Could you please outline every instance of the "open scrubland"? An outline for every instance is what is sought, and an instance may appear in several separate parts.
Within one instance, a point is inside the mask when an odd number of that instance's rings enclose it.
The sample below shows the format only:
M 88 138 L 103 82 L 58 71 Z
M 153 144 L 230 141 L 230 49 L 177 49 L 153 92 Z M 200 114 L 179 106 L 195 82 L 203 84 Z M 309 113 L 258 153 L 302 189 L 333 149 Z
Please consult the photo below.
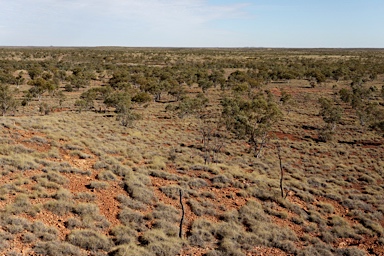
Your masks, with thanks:
M 384 255 L 384 50 L 363 49 L 194 49 L 85 48 L 1 48 L 0 53 L 0 135 L 0 255 L 297 255 Z

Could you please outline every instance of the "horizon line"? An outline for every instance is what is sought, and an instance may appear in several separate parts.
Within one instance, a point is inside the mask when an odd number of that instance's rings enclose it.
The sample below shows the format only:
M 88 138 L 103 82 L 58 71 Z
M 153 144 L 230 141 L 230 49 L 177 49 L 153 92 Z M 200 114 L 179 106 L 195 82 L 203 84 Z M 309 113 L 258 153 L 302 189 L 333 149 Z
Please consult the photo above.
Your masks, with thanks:
M 384 50 L 384 47 L 277 47 L 259 46 L 261 47 L 253 46 L 236 46 L 232 47 L 218 46 L 120 46 L 116 45 L 84 46 L 59 46 L 51 45 L 47 46 L 41 45 L 30 45 L 20 46 L 4 45 L 0 45 L 0 48 L 133 48 L 140 49 L 138 48 L 147 49 L 310 49 L 314 50 L 318 49 L 319 50 L 323 49 L 330 50 L 334 49 L 341 50 Z

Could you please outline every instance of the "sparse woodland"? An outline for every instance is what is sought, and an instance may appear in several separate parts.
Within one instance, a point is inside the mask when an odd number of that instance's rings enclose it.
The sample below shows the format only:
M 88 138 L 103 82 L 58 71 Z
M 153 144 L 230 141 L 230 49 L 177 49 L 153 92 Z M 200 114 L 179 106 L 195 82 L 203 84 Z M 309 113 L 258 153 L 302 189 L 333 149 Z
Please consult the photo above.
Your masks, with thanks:
M 384 255 L 384 50 L 361 49 L 189 49 L 106 48 L 0 48 L 0 55 L 0 229 L 0 255 L 8 255 L 288 255 Z

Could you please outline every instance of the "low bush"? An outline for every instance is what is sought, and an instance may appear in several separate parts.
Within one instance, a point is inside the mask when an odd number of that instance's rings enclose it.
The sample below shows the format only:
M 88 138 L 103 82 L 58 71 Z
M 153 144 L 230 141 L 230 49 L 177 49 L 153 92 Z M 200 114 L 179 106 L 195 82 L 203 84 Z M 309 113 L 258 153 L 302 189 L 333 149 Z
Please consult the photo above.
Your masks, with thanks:
M 152 223 L 152 228 L 161 230 L 169 237 L 178 237 L 179 233 L 179 226 L 166 220 L 154 220 L 153 225 Z
M 86 186 L 91 189 L 100 190 L 106 189 L 110 186 L 109 185 L 107 182 L 99 181 L 93 181 L 88 185 Z
M 16 234 L 21 233 L 25 230 L 28 230 L 30 225 L 30 223 L 27 219 L 19 217 L 8 217 L 2 221 L 2 225 L 4 230 L 12 234 Z
M 180 186 L 172 185 L 168 186 L 164 186 L 160 187 L 160 191 L 162 192 L 168 197 L 172 199 L 178 199 L 179 197 L 179 192 L 181 188 Z
M 133 199 L 125 195 L 120 194 L 116 196 L 116 200 L 120 202 L 121 206 L 122 207 L 126 207 L 131 208 L 137 210 L 142 210 L 147 208 L 147 205 L 146 205 L 139 201 Z
M 136 229 L 138 232 L 142 231 L 146 229 L 143 215 L 128 208 L 124 208 L 119 214 L 118 217 L 119 219 L 124 225 L 129 226 Z
M 68 190 L 66 189 L 60 188 L 53 197 L 54 198 L 58 200 L 67 200 L 67 201 L 72 199 L 73 197 L 72 193 Z
M 83 229 L 85 230 L 73 230 L 67 237 L 67 241 L 72 244 L 86 250 L 94 251 L 101 250 L 107 251 L 111 248 L 112 244 L 106 236 L 95 231 L 87 229 Z
M 147 251 L 156 256 L 167 255 L 178 255 L 182 247 L 182 240 L 178 238 L 172 237 L 168 237 L 162 230 L 154 229 L 151 230 L 146 232 L 140 237 L 139 236 L 139 241 L 143 247 L 145 247 Z
M 87 192 L 80 192 L 76 194 L 74 198 L 75 199 L 86 202 L 92 202 L 96 200 L 97 199 L 95 195 Z
M 133 242 L 131 242 L 131 243 L 118 246 L 108 253 L 109 256 L 123 256 L 132 255 L 149 256 L 153 256 L 154 254 L 152 252 L 148 251 L 144 247 L 140 246 Z M 164 256 L 167 255 L 169 254 L 164 254 Z
M 198 178 L 197 178 L 190 180 L 188 183 L 188 185 L 192 188 L 200 188 L 207 187 L 208 185 L 208 184 L 205 180 Z
M 203 218 L 197 218 L 192 224 L 190 234 L 188 238 L 189 243 L 193 246 L 198 246 L 202 248 L 204 248 L 209 244 L 214 242 L 215 240 L 214 234 L 215 230 L 215 224 L 214 224 L 208 220 Z
M 106 170 L 101 172 L 97 175 L 97 179 L 105 181 L 112 181 L 116 180 L 116 175 L 112 172 L 108 170 Z
M 24 233 L 21 237 L 21 241 L 24 243 L 30 243 L 34 242 L 37 238 L 36 237 L 33 233 L 27 232 L 28 233 Z
M 128 244 L 131 242 L 133 242 L 136 240 L 137 232 L 132 228 L 128 226 L 121 225 L 117 225 L 119 226 L 115 226 L 110 232 L 110 235 L 113 237 L 112 240 L 113 241 L 115 245 L 119 245 Z
M 65 256 L 69 255 L 74 256 L 85 256 L 85 253 L 81 252 L 81 250 L 77 247 L 73 245 L 66 242 L 55 241 L 51 241 L 49 242 L 40 242 L 36 244 L 33 248 L 33 250 L 36 254 L 40 255 L 55 256 Z
M 50 211 L 55 214 L 61 216 L 65 215 L 74 210 L 74 203 L 71 201 L 69 201 L 64 199 L 62 200 L 51 200 L 47 202 L 44 204 L 44 208 L 49 211 Z
M 127 192 L 132 198 L 140 201 L 147 204 L 153 203 L 156 199 L 156 198 L 152 190 L 150 189 L 138 179 L 136 178 L 131 179 L 127 178 L 124 185 L 124 188 Z
M 361 250 L 356 247 L 349 247 L 347 248 L 340 248 L 335 250 L 334 255 L 339 256 L 363 256 L 367 254 L 365 252 Z
M 16 215 L 17 214 L 24 213 L 29 215 L 33 217 L 34 216 L 40 211 L 39 207 L 36 205 L 32 205 L 29 200 L 28 196 L 24 194 L 20 194 L 18 195 L 17 195 L 13 203 L 8 205 L 5 207 L 5 211 Z
M 38 221 L 36 222 L 35 222 L 28 228 L 28 232 L 29 231 L 35 235 L 38 238 L 43 241 L 50 241 L 55 240 L 57 239 L 58 231 L 54 228 L 45 226 L 42 222 Z
M 83 225 L 82 221 L 76 218 L 68 218 L 65 222 L 65 227 L 70 230 L 77 229 L 79 229 L 83 227 Z
M 211 178 L 211 181 L 215 187 L 222 188 L 227 187 L 231 182 L 231 181 L 227 176 L 220 174 L 222 175 L 217 175 Z
M 178 222 L 180 218 L 181 213 L 181 209 L 180 211 L 176 210 L 173 206 L 169 205 L 166 205 L 162 203 L 159 203 L 154 210 L 153 213 L 152 212 L 154 218 L 168 221 L 169 222 Z

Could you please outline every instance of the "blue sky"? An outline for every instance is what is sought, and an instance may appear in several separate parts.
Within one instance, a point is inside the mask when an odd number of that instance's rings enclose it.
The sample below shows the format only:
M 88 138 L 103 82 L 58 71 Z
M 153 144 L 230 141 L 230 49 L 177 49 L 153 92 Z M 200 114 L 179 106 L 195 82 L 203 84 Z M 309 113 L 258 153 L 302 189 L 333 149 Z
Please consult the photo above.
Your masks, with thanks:
M 364 47 L 384 48 L 384 0 L 242 0 L 236 1 L 226 0 L 30 0 L 0 0 L 0 46 L 105 46 L 216 47 L 341 47 L 347 48 Z

